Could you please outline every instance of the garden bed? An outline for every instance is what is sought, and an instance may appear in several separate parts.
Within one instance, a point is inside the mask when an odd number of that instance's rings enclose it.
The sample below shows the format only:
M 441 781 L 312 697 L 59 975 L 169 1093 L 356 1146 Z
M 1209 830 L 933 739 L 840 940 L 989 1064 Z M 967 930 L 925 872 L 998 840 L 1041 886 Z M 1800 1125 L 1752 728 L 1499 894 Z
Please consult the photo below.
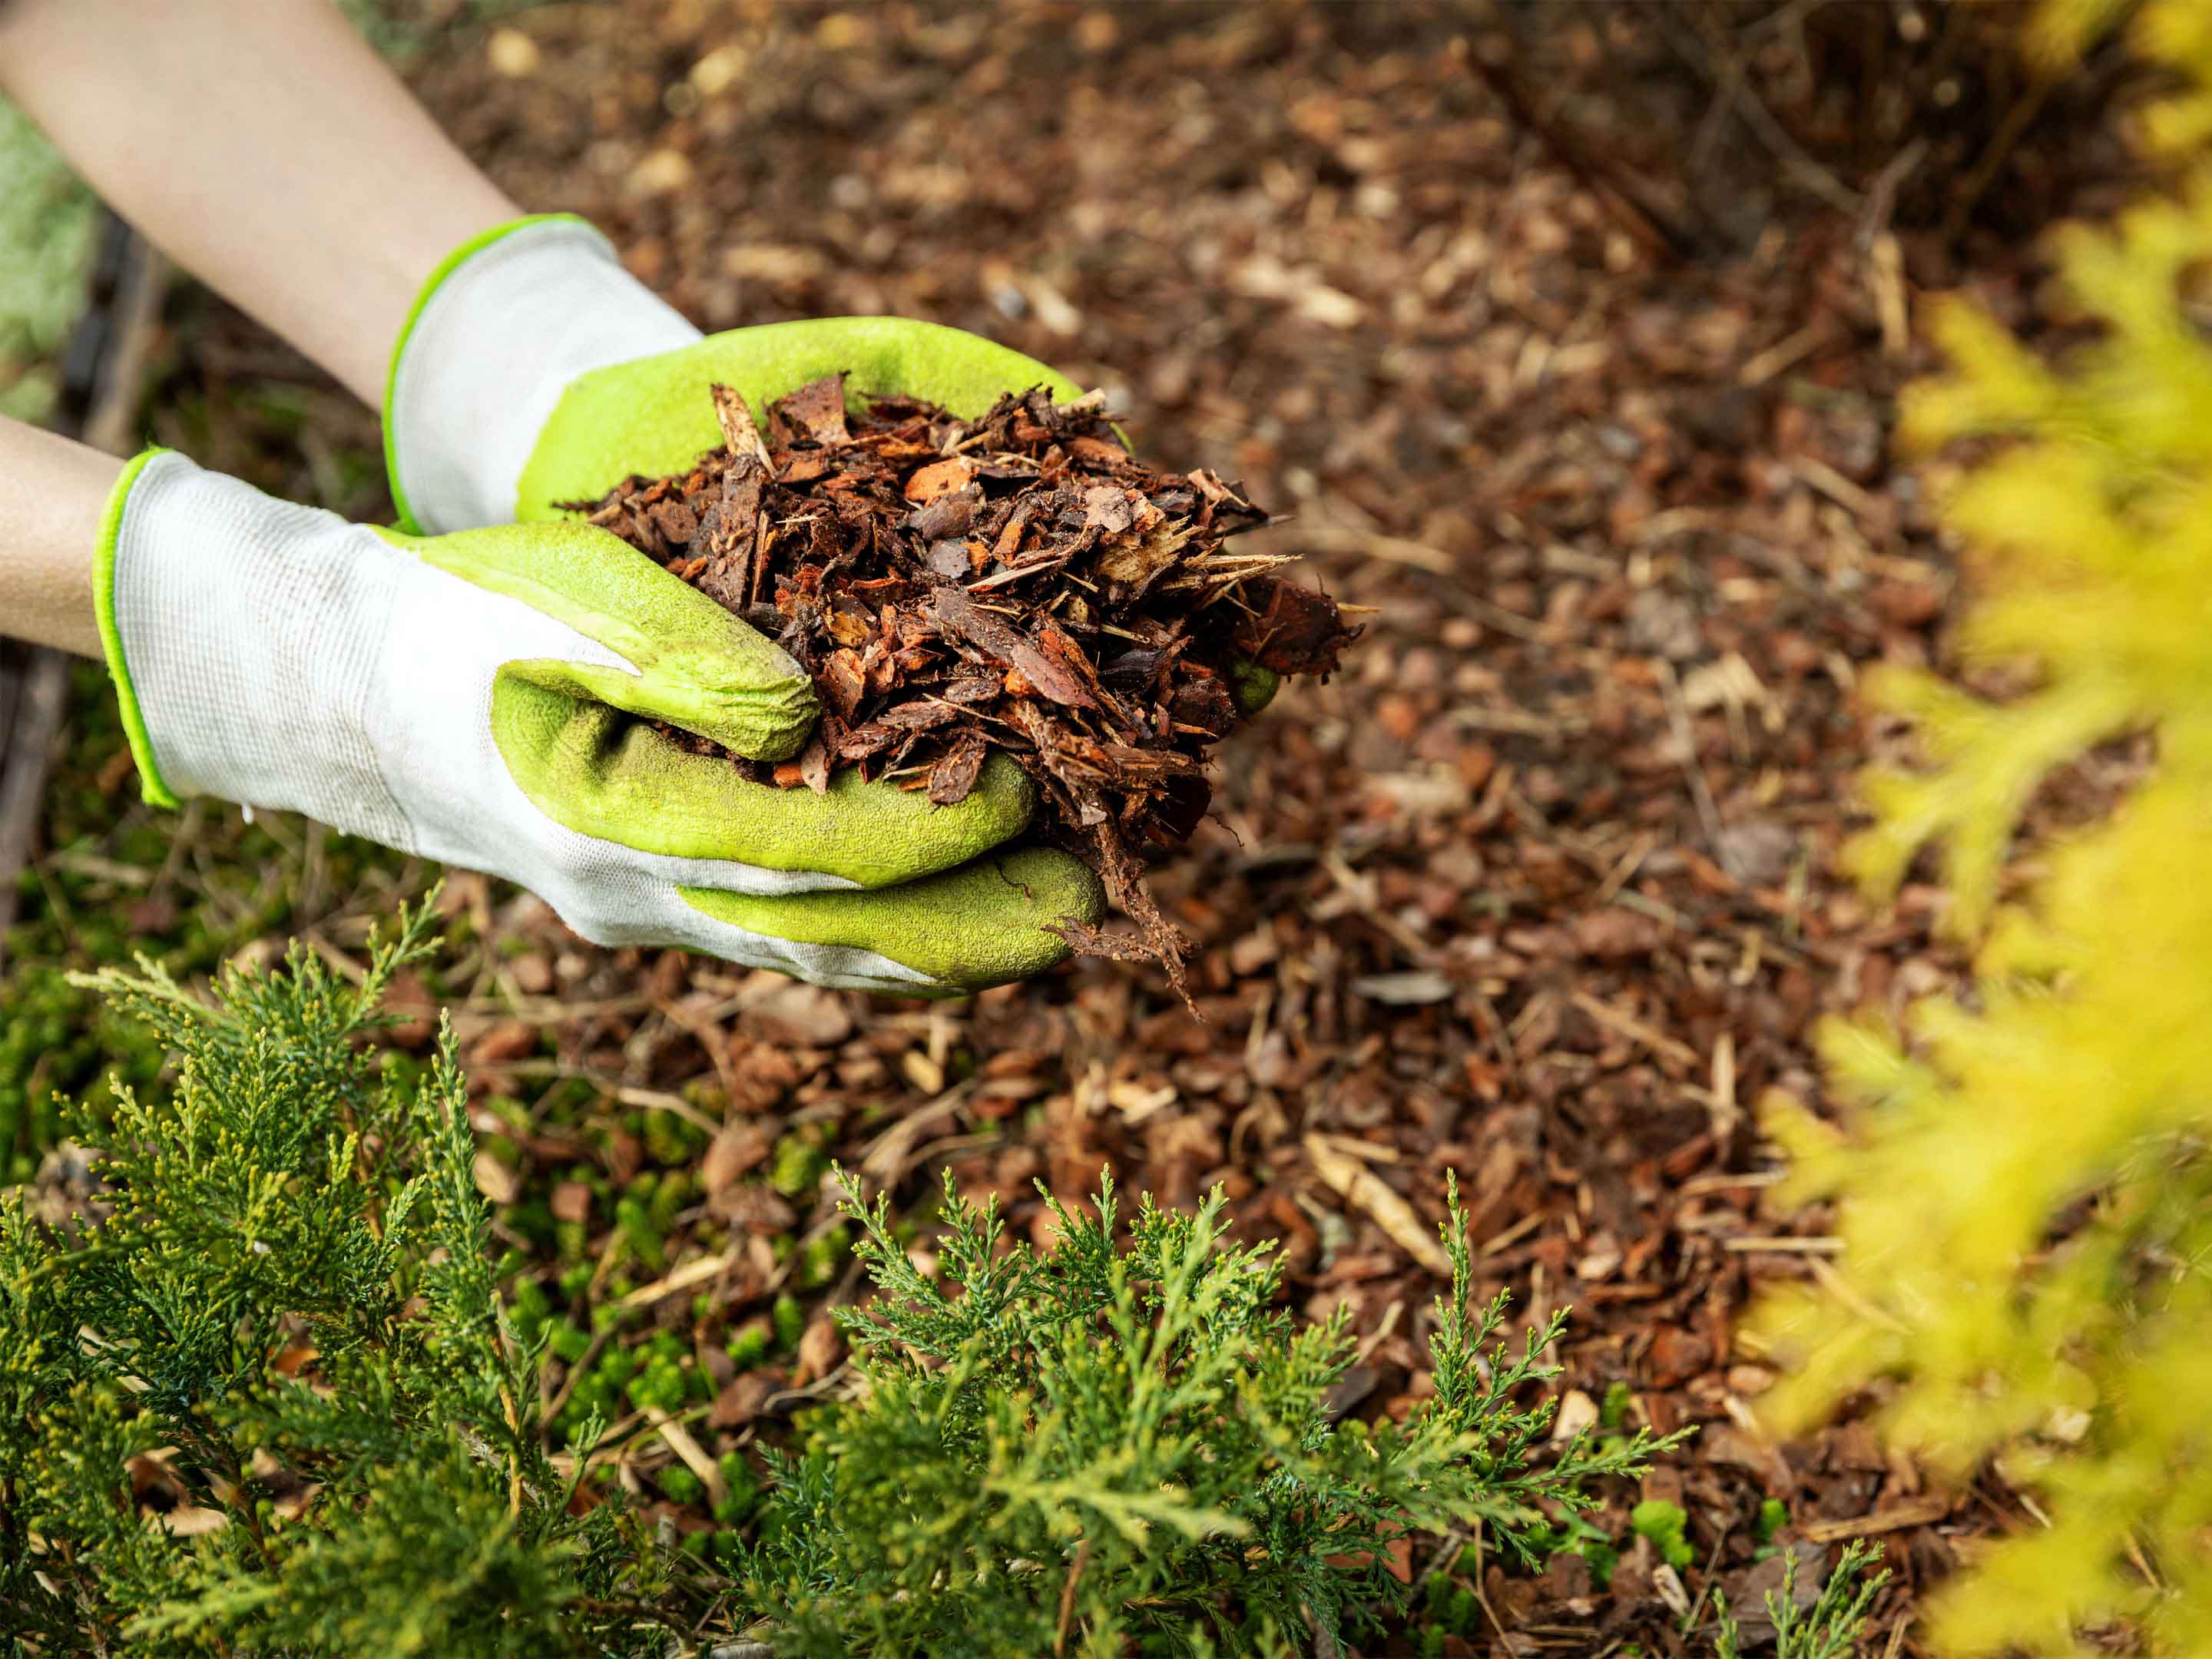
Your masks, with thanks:
M 1472 1567 L 1446 1577 L 1436 1644 L 1455 1653 L 1686 1652 L 1680 1617 L 1710 1584 L 1747 1610 L 1780 1570 L 1771 1546 L 1880 1535 L 1899 1576 L 1876 1613 L 1886 1641 L 1972 1534 L 2024 1517 L 2002 1487 L 1942 1495 L 1857 1423 L 1775 1449 L 1752 1421 L 1771 1375 L 1735 1331 L 1759 1282 L 1823 1271 L 1822 1217 L 1762 1209 L 1774 1172 L 1753 1115 L 1766 1089 L 1818 1097 L 1807 1033 L 1821 1014 L 1895 1007 L 1956 975 L 1921 888 L 1879 916 L 1834 872 L 1853 773 L 1885 739 L 1853 711 L 1862 668 L 1936 652 L 1954 580 L 1918 480 L 1891 470 L 1884 441 L 1894 391 L 1929 362 L 1905 325 L 1914 277 L 1944 279 L 1960 244 L 1881 219 L 1853 176 L 1863 214 L 1787 192 L 1735 242 L 1687 263 L 1662 258 L 1472 73 L 1444 9 L 1200 9 L 1182 13 L 793 12 L 739 27 L 685 7 L 526 11 L 417 71 L 434 112 L 528 205 L 573 207 L 604 225 L 638 273 L 707 326 L 887 311 L 982 331 L 1106 391 L 1141 454 L 1233 477 L 1293 521 L 1243 544 L 1305 559 L 1291 574 L 1372 613 L 1369 635 L 1328 684 L 1297 683 L 1222 750 L 1211 817 L 1152 878 L 1164 916 L 1195 941 L 1188 1010 L 1146 966 L 1086 958 L 1039 981 L 939 1007 L 813 989 L 700 959 L 582 945 L 535 899 L 470 876 L 447 889 L 459 945 L 398 1046 L 420 1053 L 433 1000 L 451 1000 L 477 1084 L 478 1176 L 548 1322 L 585 1336 L 550 1387 L 623 1402 L 659 1363 L 709 1455 L 775 1438 L 793 1408 L 838 1389 L 843 1354 L 822 1310 L 857 1287 L 823 1173 L 833 1156 L 912 1203 L 944 1167 L 1041 1230 L 1036 1178 L 1073 1194 L 1110 1164 L 1123 1188 L 1183 1205 L 1220 1182 L 1243 1237 L 1280 1237 L 1302 1311 L 1350 1305 L 1364 1346 L 1342 1408 L 1398 1415 L 1419 1396 L 1446 1169 L 1460 1171 L 1484 1279 L 1532 1319 L 1569 1302 L 1567 1412 L 1704 1431 L 1597 1522 L 1623 1548 L 1605 1584 L 1572 1553 L 1534 1580 Z M 57 798 L 64 847 L 27 912 L 46 964 L 87 948 L 78 914 L 128 915 L 131 939 L 158 951 L 304 931 L 340 961 L 419 871 L 391 859 L 338 884 L 319 836 L 250 832 L 212 810 L 149 849 L 127 775 L 85 748 Z M 358 513 L 374 507 L 320 383 L 220 308 L 187 299 L 154 430 L 206 461 Z M 1567 108 L 1601 139 L 1634 100 L 1595 94 L 1612 29 L 1601 18 L 1547 36 Z M 1982 290 L 2026 313 L 2038 278 L 2013 194 L 2002 224 L 1964 228 Z M 639 1435 L 621 1478 L 684 1529 L 714 1526 L 667 1441 Z M 1686 1511 L 1686 1569 L 1627 1525 L 1639 1495 Z M 1686 131 L 1705 106 L 1653 70 L 1638 91 Z M 628 1322 L 597 1335 L 589 1310 L 615 1303 Z

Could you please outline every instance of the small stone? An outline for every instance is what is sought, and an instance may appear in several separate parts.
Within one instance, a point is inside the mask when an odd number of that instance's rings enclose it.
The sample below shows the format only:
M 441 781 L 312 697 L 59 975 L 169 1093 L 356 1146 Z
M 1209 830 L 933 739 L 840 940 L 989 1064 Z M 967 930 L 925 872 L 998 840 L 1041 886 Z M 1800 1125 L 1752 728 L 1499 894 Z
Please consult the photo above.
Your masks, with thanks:
M 1718 836 L 1717 852 L 1723 868 L 1738 881 L 1753 887 L 1773 887 L 1786 877 L 1798 854 L 1797 836 L 1788 826 L 1771 819 L 1752 819 L 1724 827 Z
M 631 170 L 628 182 L 632 193 L 651 197 L 675 195 L 687 189 L 693 180 L 694 168 L 689 158 L 676 149 L 663 148 L 650 152 Z
M 1630 603 L 1627 622 L 1628 640 L 1638 649 L 1680 661 L 1697 655 L 1703 647 L 1703 638 L 1694 611 L 1686 600 L 1655 586 L 1640 590 Z
M 1583 1431 L 1597 1425 L 1601 1415 L 1598 1405 L 1586 1391 L 1576 1389 L 1568 1390 L 1562 1397 L 1552 1429 L 1551 1440 L 1556 1444 L 1570 1442 Z
M 946 1080 L 943 1066 L 920 1049 L 910 1049 L 902 1053 L 900 1058 L 901 1069 L 916 1089 L 925 1095 L 934 1096 L 943 1091 Z
M 705 54 L 692 66 L 688 77 L 692 87 L 704 97 L 713 97 L 737 82 L 747 68 L 748 56 L 742 46 L 725 45 Z
M 1417 1006 L 1444 1000 L 1453 994 L 1453 982 L 1443 974 L 1431 969 L 1364 975 L 1352 980 L 1349 988 L 1353 993 L 1389 1006 Z
M 533 76 L 541 66 L 542 56 L 535 40 L 517 28 L 501 27 L 493 31 L 487 42 L 487 56 L 493 71 L 505 78 L 518 79 Z

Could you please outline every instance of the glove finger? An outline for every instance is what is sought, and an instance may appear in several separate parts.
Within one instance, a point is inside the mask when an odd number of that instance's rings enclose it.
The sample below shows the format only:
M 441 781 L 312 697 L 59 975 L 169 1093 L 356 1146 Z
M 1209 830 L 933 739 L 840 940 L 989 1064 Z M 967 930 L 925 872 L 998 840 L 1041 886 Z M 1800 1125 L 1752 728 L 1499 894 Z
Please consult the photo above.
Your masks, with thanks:
M 986 855 L 951 871 L 883 890 L 750 894 L 688 887 L 678 889 L 684 900 L 708 917 L 755 934 L 805 946 L 866 951 L 926 976 L 927 983 L 905 988 L 908 995 L 961 995 L 1033 975 L 1064 961 L 1071 947 L 1053 928 L 1073 922 L 1094 926 L 1104 912 L 1104 891 L 1096 874 L 1072 856 L 1054 849 L 1033 848 Z
M 776 762 L 798 752 L 817 717 L 818 706 L 809 678 L 788 654 L 705 594 L 674 577 L 611 533 L 594 526 L 568 523 L 529 526 L 489 526 L 425 539 L 380 532 L 422 561 L 483 590 L 504 595 L 562 623 L 634 666 L 635 672 L 598 663 L 553 659 L 508 663 L 500 675 L 678 726 L 751 759 Z
M 969 796 L 953 806 L 934 807 L 925 794 L 842 771 L 823 793 L 752 783 L 726 758 L 690 751 L 653 726 L 589 697 L 574 696 L 504 672 L 494 684 L 491 733 L 513 779 L 539 811 L 570 830 L 648 854 L 732 863 L 726 884 L 702 871 L 696 878 L 704 884 L 758 887 L 751 871 L 809 872 L 869 889 L 894 885 L 953 867 L 1001 843 L 1028 826 L 1037 799 L 1034 782 L 1005 755 L 989 756 Z
M 632 472 L 653 476 L 683 471 L 723 440 L 706 389 L 717 381 L 739 390 L 758 414 L 767 403 L 826 374 L 848 371 L 848 391 L 868 395 L 902 394 L 928 399 L 968 418 L 981 415 L 1004 392 L 1043 385 L 1057 400 L 1080 395 L 1075 384 L 1037 361 L 964 331 L 896 317 L 809 319 L 732 331 L 676 350 L 596 370 L 571 384 L 549 420 L 519 481 L 515 517 L 523 522 L 557 518 L 553 501 L 597 497 Z

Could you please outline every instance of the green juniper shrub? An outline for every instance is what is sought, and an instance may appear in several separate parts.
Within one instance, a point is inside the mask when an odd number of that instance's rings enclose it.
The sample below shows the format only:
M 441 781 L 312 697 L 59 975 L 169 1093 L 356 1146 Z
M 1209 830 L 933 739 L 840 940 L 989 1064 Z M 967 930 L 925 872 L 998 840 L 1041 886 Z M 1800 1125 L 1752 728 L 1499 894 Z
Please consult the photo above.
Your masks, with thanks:
M 1887 1569 L 1866 1577 L 1865 1569 L 1881 1557 L 1881 1548 L 1861 1540 L 1847 1544 L 1818 1598 L 1809 1608 L 1800 1605 L 1795 1594 L 1798 1560 L 1795 1548 L 1784 1553 L 1783 1587 L 1779 1594 L 1771 1591 L 1765 1596 L 1765 1616 L 1775 1630 L 1775 1659 L 1850 1659 L 1857 1653 L 1874 1600 L 1891 1576 Z M 1717 1628 L 1713 1659 L 1740 1659 L 1744 1637 L 1728 1606 L 1725 1595 L 1715 1589 Z
M 489 1253 L 490 1212 L 472 1183 L 473 1145 L 449 1030 L 417 1088 L 398 1084 L 362 1043 L 394 970 L 428 951 L 428 904 L 409 913 L 356 989 L 296 945 L 279 972 L 228 972 L 210 1006 L 148 963 L 137 976 L 106 969 L 95 984 L 184 1060 L 174 1091 L 155 1099 L 123 1090 L 110 1116 L 80 1113 L 70 1127 L 98 1160 L 101 1208 L 58 1228 L 34 1221 L 22 1194 L 0 1198 L 0 1633 L 11 1654 L 665 1654 L 669 1640 L 649 1611 L 668 1599 L 671 1571 L 650 1533 L 617 1503 L 569 1515 L 570 1492 L 539 1447 L 536 1351 L 499 1295 Z M 173 1483 L 173 1501 L 216 1524 L 188 1539 L 141 1517 L 133 1465 Z
M 16 876 L 19 917 L 0 944 L 0 1185 L 29 1181 L 64 1134 L 55 1096 L 74 1097 L 102 1116 L 112 1107 L 113 1083 L 151 1088 L 167 1054 L 141 1028 L 117 1013 L 70 971 L 128 965 L 139 950 L 153 951 L 180 978 L 208 973 L 271 932 L 332 920 L 325 905 L 301 913 L 308 885 L 305 843 L 278 842 L 270 817 L 250 825 L 234 815 L 211 815 L 186 839 L 207 860 L 198 880 L 179 885 L 174 900 L 162 895 L 177 837 L 140 814 L 118 820 L 112 769 L 128 752 L 114 692 L 102 665 L 80 662 L 71 674 L 67 726 L 73 736 L 48 782 L 40 834 L 48 853 Z M 404 855 L 326 830 L 313 860 L 322 893 L 396 890 Z M 15 204 L 0 201 L 0 221 Z
M 1554 1405 L 1520 1403 L 1528 1384 L 1557 1374 L 1542 1358 L 1565 1324 L 1559 1315 L 1515 1352 L 1489 1342 L 1504 1319 L 1504 1298 L 1470 1309 L 1472 1268 L 1455 1183 L 1443 1234 L 1455 1272 L 1431 1345 L 1437 1391 L 1401 1424 L 1333 1419 L 1326 1401 L 1355 1352 L 1344 1314 L 1300 1328 L 1277 1304 L 1280 1270 L 1269 1251 L 1224 1242 L 1218 1190 L 1188 1215 L 1139 1202 L 1124 1249 L 1115 1243 L 1120 1208 L 1109 1178 L 1086 1216 L 1045 1194 L 1059 1227 L 1053 1249 L 1006 1245 L 995 1206 L 963 1198 L 946 1176 L 938 1279 L 916 1269 L 896 1237 L 885 1200 L 866 1206 L 848 1177 L 843 1204 L 878 1300 L 840 1315 L 862 1384 L 859 1398 L 814 1413 L 798 1455 L 776 1457 L 759 1541 L 740 1559 L 750 1605 L 773 1622 L 777 1651 L 823 1656 L 1251 1652 L 1370 1629 L 1407 1611 L 1413 1593 L 1390 1571 L 1393 1547 L 1414 1534 L 1481 1523 L 1501 1557 L 1534 1566 L 1553 1519 L 1592 1506 L 1591 1481 L 1638 1474 L 1675 1439 L 1640 1432 L 1608 1450 L 1578 1434 L 1543 1462 Z
M 88 981 L 183 1060 L 173 1087 L 70 1117 L 100 1182 L 95 1206 L 64 1221 L 34 1215 L 27 1194 L 0 1194 L 0 1655 L 180 1655 L 700 1656 L 743 1633 L 784 1655 L 1277 1653 L 1407 1618 L 1417 1594 L 1390 1571 L 1411 1535 L 1481 1527 L 1492 1557 L 1527 1570 L 1561 1547 L 1597 1551 L 1594 1482 L 1639 1474 L 1676 1437 L 1583 1436 L 1550 1445 L 1553 1405 L 1535 1399 L 1563 1315 L 1512 1349 L 1494 1342 L 1506 1304 L 1470 1305 L 1472 1271 L 1455 1188 L 1444 1233 L 1455 1272 L 1431 1344 L 1436 1391 L 1404 1423 L 1336 1419 L 1327 1403 L 1355 1352 L 1344 1315 L 1303 1328 L 1281 1309 L 1273 1256 L 1224 1241 L 1218 1192 L 1192 1215 L 1139 1205 L 1126 1231 L 1110 1182 L 1085 1216 L 1050 1200 L 1061 1232 L 1055 1249 L 1006 1248 L 998 1215 L 947 1187 L 939 1204 L 940 1281 L 908 1261 L 911 1229 L 847 1186 L 846 1219 L 819 1260 L 857 1254 L 880 1299 L 841 1316 L 854 1347 L 858 1391 L 799 1417 L 789 1453 L 723 1453 L 716 1481 L 651 1455 L 632 1464 L 659 1515 L 631 1506 L 606 1463 L 617 1434 L 697 1404 L 711 1386 L 693 1346 L 676 1331 L 629 1331 L 611 1303 L 589 1304 L 590 1263 L 571 1263 L 550 1281 L 519 1255 L 496 1262 L 450 1030 L 428 1063 L 380 1059 L 369 1038 L 393 973 L 428 952 L 428 900 L 351 987 L 296 946 L 276 971 L 228 970 L 204 1001 L 149 964 Z M 789 1295 L 727 1340 L 741 1365 L 799 1342 L 806 1310 Z M 1473 1633 L 1480 1607 L 1461 1584 L 1429 1590 L 1427 1633 Z M 648 1237 L 659 1193 L 689 1193 L 689 1177 L 626 1194 Z

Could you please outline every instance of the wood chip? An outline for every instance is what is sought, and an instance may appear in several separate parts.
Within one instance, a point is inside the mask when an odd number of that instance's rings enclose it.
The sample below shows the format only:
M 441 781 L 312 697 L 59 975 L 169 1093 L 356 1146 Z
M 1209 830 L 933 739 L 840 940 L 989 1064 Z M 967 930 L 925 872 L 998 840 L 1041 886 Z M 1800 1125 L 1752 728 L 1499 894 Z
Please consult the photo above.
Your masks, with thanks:
M 1309 1133 L 1302 1144 L 1317 1174 L 1347 1202 L 1368 1213 L 1400 1247 L 1431 1273 L 1444 1278 L 1450 1274 L 1450 1261 L 1434 1228 L 1425 1224 L 1407 1202 L 1364 1164 L 1339 1151 L 1319 1135 Z
M 710 386 L 710 396 L 726 443 L 732 457 L 751 457 L 764 471 L 771 468 L 770 456 L 744 398 L 733 388 L 717 383 Z
M 727 1483 L 715 1459 L 712 1458 L 678 1419 L 660 1407 L 645 1407 L 645 1415 L 662 1439 L 705 1486 L 709 1505 L 720 1505 L 728 1496 Z
M 737 1264 L 738 1254 L 733 1251 L 720 1255 L 700 1257 L 683 1264 L 659 1280 L 639 1288 L 621 1297 L 616 1305 L 626 1310 L 646 1306 L 714 1278 Z
M 1938 1522 L 1949 1514 L 1952 1500 L 1948 1497 L 1930 1495 L 1913 1499 L 1855 1518 L 1810 1522 L 1801 1528 L 1802 1537 L 1810 1543 L 1824 1545 L 1848 1539 L 1870 1536 Z
M 848 428 L 843 375 L 841 372 L 805 385 L 776 401 L 775 406 L 786 422 L 796 422 L 806 436 L 826 447 L 835 447 L 852 441 Z

